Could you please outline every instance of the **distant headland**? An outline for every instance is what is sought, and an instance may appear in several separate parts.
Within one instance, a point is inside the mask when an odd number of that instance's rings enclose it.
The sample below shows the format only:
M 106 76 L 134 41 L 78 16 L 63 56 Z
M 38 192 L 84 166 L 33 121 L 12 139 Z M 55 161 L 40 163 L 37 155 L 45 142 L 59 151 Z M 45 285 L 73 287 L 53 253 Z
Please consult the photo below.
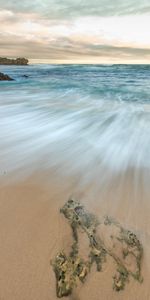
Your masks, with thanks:
M 28 59 L 24 58 L 18 58 L 14 59 L 4 58 L 0 57 L 0 65 L 28 65 L 29 62 Z

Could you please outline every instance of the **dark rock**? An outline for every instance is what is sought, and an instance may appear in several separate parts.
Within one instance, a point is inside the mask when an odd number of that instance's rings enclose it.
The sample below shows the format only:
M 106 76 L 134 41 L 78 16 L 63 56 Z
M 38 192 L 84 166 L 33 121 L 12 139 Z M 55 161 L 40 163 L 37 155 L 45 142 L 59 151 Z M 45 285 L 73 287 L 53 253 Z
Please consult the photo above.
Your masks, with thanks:
M 29 77 L 28 75 L 22 75 L 22 77 L 26 78 L 30 78 Z
M 5 74 L 1 73 L 0 74 L 0 81 L 13 81 L 14 79 Z
M 24 58 L 11 59 L 5 58 L 0 57 L 0 65 L 28 65 L 28 61 L 29 63 L 28 59 Z

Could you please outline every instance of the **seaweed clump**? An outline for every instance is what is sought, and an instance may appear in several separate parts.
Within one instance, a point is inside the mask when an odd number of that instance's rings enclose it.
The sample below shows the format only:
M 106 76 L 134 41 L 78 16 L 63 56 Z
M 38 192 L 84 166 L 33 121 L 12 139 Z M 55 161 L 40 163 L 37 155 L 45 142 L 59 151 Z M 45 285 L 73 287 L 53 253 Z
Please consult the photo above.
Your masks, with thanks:
M 86 262 L 80 258 L 76 256 L 75 257 L 71 256 L 68 257 L 62 252 L 57 255 L 55 259 L 52 263 L 54 270 L 56 278 L 56 285 L 57 297 L 59 298 L 70 295 L 72 292 L 77 283 L 77 279 L 84 283 L 84 280 L 88 272 L 88 266 Z
M 91 269 L 93 263 L 95 263 L 98 271 L 102 271 L 102 266 L 106 259 L 107 255 L 111 256 L 115 262 L 116 266 L 116 273 L 113 277 L 113 289 L 117 291 L 123 290 L 129 279 L 130 274 L 135 280 L 142 282 L 141 271 L 141 264 L 143 252 L 142 246 L 136 235 L 130 231 L 123 228 L 119 223 L 107 216 L 100 223 L 96 216 L 86 211 L 81 203 L 73 199 L 69 199 L 60 211 L 67 218 L 72 229 L 73 241 L 71 248 L 70 254 L 67 256 L 64 252 L 60 252 L 51 263 L 52 264 L 56 279 L 56 287 L 57 297 L 61 298 L 65 296 L 71 295 L 73 290 L 77 285 L 79 281 L 84 282 Z M 85 233 L 89 241 L 89 248 L 88 259 L 84 260 L 80 255 L 79 250 L 79 245 L 78 232 L 81 228 L 83 233 Z M 97 230 L 101 226 L 112 228 L 118 229 L 113 231 L 110 236 L 113 241 L 113 248 L 107 246 L 100 234 L 97 234 Z M 120 247 L 121 251 L 117 254 L 114 249 L 116 249 Z
M 114 241 L 114 246 L 117 241 L 120 243 L 121 255 L 116 255 L 114 252 L 107 249 L 107 253 L 113 257 L 117 264 L 117 272 L 113 278 L 114 282 L 113 284 L 113 288 L 117 291 L 123 290 L 127 281 L 129 281 L 129 276 L 130 274 L 133 278 L 141 283 L 143 279 L 141 275 L 141 264 L 143 253 L 143 249 L 141 244 L 136 235 L 132 232 L 131 231 L 124 228 L 117 222 L 111 218 L 107 216 L 104 220 L 104 224 L 107 226 L 114 226 L 118 229 L 118 233 L 117 236 L 113 235 L 111 237 Z M 130 263 L 129 265 L 129 261 L 130 259 Z

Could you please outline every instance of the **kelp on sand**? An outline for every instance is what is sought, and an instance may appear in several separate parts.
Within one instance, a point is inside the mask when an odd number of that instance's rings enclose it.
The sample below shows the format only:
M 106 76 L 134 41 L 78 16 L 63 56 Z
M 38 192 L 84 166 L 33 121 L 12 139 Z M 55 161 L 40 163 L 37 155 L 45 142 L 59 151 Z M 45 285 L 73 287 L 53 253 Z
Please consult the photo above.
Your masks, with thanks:
M 142 246 L 136 235 L 132 232 L 124 228 L 117 222 L 113 219 L 107 216 L 106 216 L 100 222 L 96 216 L 86 211 L 83 205 L 78 201 L 70 198 L 60 210 L 68 221 L 72 229 L 73 241 L 70 252 L 68 256 L 62 251 L 58 253 L 51 263 L 56 277 L 56 290 L 58 299 L 72 294 L 73 290 L 77 285 L 80 280 L 83 284 L 90 272 L 92 266 L 95 262 L 97 271 L 101 271 L 104 262 L 106 262 L 107 256 L 109 256 L 115 261 L 116 267 L 116 272 L 113 277 L 113 289 L 117 291 L 123 290 L 131 275 L 136 281 L 142 282 L 141 271 L 141 264 L 143 252 Z M 88 260 L 81 257 L 79 249 L 79 242 L 78 233 L 81 228 L 82 234 L 86 234 L 89 242 L 89 247 Z M 102 232 L 107 232 L 106 236 Z

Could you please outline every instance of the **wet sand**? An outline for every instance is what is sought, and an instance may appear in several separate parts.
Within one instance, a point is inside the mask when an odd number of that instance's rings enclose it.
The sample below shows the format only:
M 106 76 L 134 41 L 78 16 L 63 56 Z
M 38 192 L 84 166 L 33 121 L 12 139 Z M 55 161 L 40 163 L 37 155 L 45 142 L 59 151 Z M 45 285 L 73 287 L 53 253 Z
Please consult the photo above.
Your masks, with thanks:
M 71 233 L 70 228 L 63 216 L 59 214 L 59 209 L 66 201 L 72 192 L 72 185 L 67 182 L 63 183 L 61 179 L 56 181 L 52 179 L 50 184 L 40 183 L 40 180 L 32 179 L 3 186 L 0 189 L 0 274 L 0 300 L 57 300 L 55 286 L 55 277 L 50 262 L 59 250 L 69 248 L 72 242 Z M 114 262 L 110 257 L 107 262 L 103 267 L 103 271 L 99 273 L 93 268 L 85 283 L 77 287 L 72 296 L 67 298 L 74 300 L 150 300 L 150 289 L 149 285 L 150 277 L 150 262 L 149 258 L 150 252 L 150 239 L 149 230 L 150 226 L 149 215 L 150 210 L 146 200 L 138 207 L 137 202 L 131 204 L 130 193 L 130 187 L 124 196 L 124 201 L 119 202 L 119 191 L 116 197 L 116 206 L 107 200 L 107 203 L 103 194 L 103 201 L 93 201 L 93 194 L 88 191 L 84 193 L 80 191 L 78 196 L 90 211 L 102 215 L 110 212 L 120 222 L 124 225 L 128 224 L 127 228 L 134 230 L 142 241 L 144 249 L 144 256 L 142 264 L 142 274 L 144 278 L 144 282 L 140 284 L 131 278 L 124 291 L 118 292 L 113 291 L 112 286 L 112 277 L 114 273 Z M 111 206 L 118 208 L 111 211 Z M 112 193 L 113 186 L 110 192 Z M 131 216 L 128 213 L 130 210 Z

